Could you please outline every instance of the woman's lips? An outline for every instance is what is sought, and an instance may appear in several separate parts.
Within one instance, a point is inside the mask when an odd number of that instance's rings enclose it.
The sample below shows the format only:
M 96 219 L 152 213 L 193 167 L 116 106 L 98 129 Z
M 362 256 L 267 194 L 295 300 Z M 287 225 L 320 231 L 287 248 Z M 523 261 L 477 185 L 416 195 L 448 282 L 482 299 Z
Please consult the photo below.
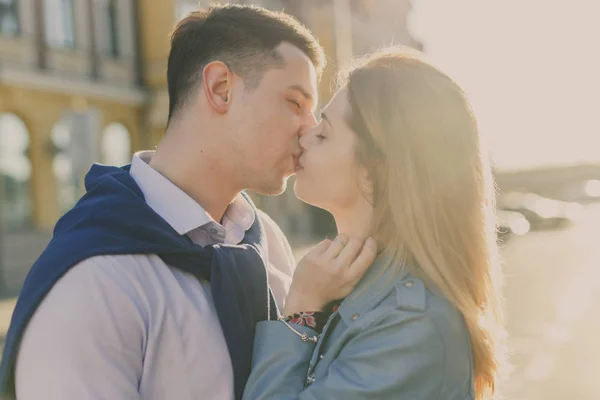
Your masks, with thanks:
M 295 166 L 294 171 L 296 172 L 302 169 L 304 169 L 303 168 L 300 157 L 294 157 Z

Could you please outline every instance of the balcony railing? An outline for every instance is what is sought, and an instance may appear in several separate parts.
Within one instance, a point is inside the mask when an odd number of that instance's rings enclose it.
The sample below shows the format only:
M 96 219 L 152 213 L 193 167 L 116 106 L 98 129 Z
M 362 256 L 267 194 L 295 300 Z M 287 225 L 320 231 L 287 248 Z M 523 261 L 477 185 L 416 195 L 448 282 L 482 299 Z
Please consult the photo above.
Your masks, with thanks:
M 33 35 L 21 35 L 9 37 L 0 36 L 0 69 L 17 69 L 22 71 L 82 80 L 110 85 L 129 86 L 137 86 L 139 80 L 135 55 L 121 54 L 117 56 L 107 51 L 97 51 L 93 53 L 90 48 L 86 48 L 74 43 L 46 43 L 40 46 Z

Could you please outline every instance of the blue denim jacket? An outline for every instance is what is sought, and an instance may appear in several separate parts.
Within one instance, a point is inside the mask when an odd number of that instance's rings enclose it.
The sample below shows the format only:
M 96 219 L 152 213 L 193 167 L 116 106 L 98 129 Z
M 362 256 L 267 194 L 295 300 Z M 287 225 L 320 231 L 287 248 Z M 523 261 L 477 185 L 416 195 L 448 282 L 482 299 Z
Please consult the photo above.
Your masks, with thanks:
M 344 300 L 337 311 L 332 314 L 322 332 L 317 343 L 303 341 L 282 322 L 266 321 L 258 323 L 254 345 L 253 368 L 244 393 L 244 400 L 302 400 L 331 399 L 356 400 L 363 399 L 392 400 L 474 400 L 473 381 L 473 363 L 469 335 L 461 313 L 443 297 L 426 288 L 422 281 L 406 273 L 394 274 L 379 257 L 353 293 Z M 315 335 L 314 331 L 308 327 L 292 325 L 297 331 Z

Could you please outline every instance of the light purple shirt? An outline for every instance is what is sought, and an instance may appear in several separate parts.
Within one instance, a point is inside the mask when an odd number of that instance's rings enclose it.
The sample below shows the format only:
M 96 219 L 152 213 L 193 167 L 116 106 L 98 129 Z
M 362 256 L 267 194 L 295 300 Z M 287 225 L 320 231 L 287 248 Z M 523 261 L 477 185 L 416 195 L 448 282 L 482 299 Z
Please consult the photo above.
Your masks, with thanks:
M 152 400 L 233 399 L 233 373 L 228 351 L 214 306 L 208 283 L 201 283 L 193 276 L 168 266 L 156 255 L 95 256 L 80 263 L 61 278 L 40 305 L 25 331 L 16 364 L 16 391 L 18 400 L 64 400 L 137 399 Z M 147 164 L 153 152 L 141 152 L 134 155 L 130 172 L 144 194 L 147 204 L 181 234 L 186 234 L 197 244 L 204 245 L 220 243 L 238 244 L 257 216 L 243 197 L 238 196 L 225 212 L 222 225 L 214 221 L 198 203 Z M 266 231 L 269 251 L 269 278 L 277 303 L 281 307 L 290 284 L 295 262 L 290 246 L 278 226 L 265 214 L 260 211 Z

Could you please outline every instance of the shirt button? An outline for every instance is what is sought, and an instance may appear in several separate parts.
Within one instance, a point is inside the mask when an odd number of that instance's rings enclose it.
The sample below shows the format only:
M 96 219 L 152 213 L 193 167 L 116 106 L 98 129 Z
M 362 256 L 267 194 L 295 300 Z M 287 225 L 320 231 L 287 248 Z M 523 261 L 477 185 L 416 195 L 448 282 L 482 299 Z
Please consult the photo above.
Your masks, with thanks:
M 208 231 L 212 234 L 217 234 L 217 230 L 214 228 L 212 228 Z
M 352 320 L 354 320 L 358 319 L 359 315 L 359 313 L 357 313 L 352 316 Z
M 404 286 L 406 287 L 410 287 L 414 284 L 413 283 L 412 281 L 408 281 L 404 283 Z
M 315 382 L 315 378 L 316 379 L 314 375 L 311 375 L 307 377 L 307 382 L 306 380 L 307 385 L 309 385 Z
M 319 357 L 320 360 L 322 360 L 324 356 L 322 353 Z

